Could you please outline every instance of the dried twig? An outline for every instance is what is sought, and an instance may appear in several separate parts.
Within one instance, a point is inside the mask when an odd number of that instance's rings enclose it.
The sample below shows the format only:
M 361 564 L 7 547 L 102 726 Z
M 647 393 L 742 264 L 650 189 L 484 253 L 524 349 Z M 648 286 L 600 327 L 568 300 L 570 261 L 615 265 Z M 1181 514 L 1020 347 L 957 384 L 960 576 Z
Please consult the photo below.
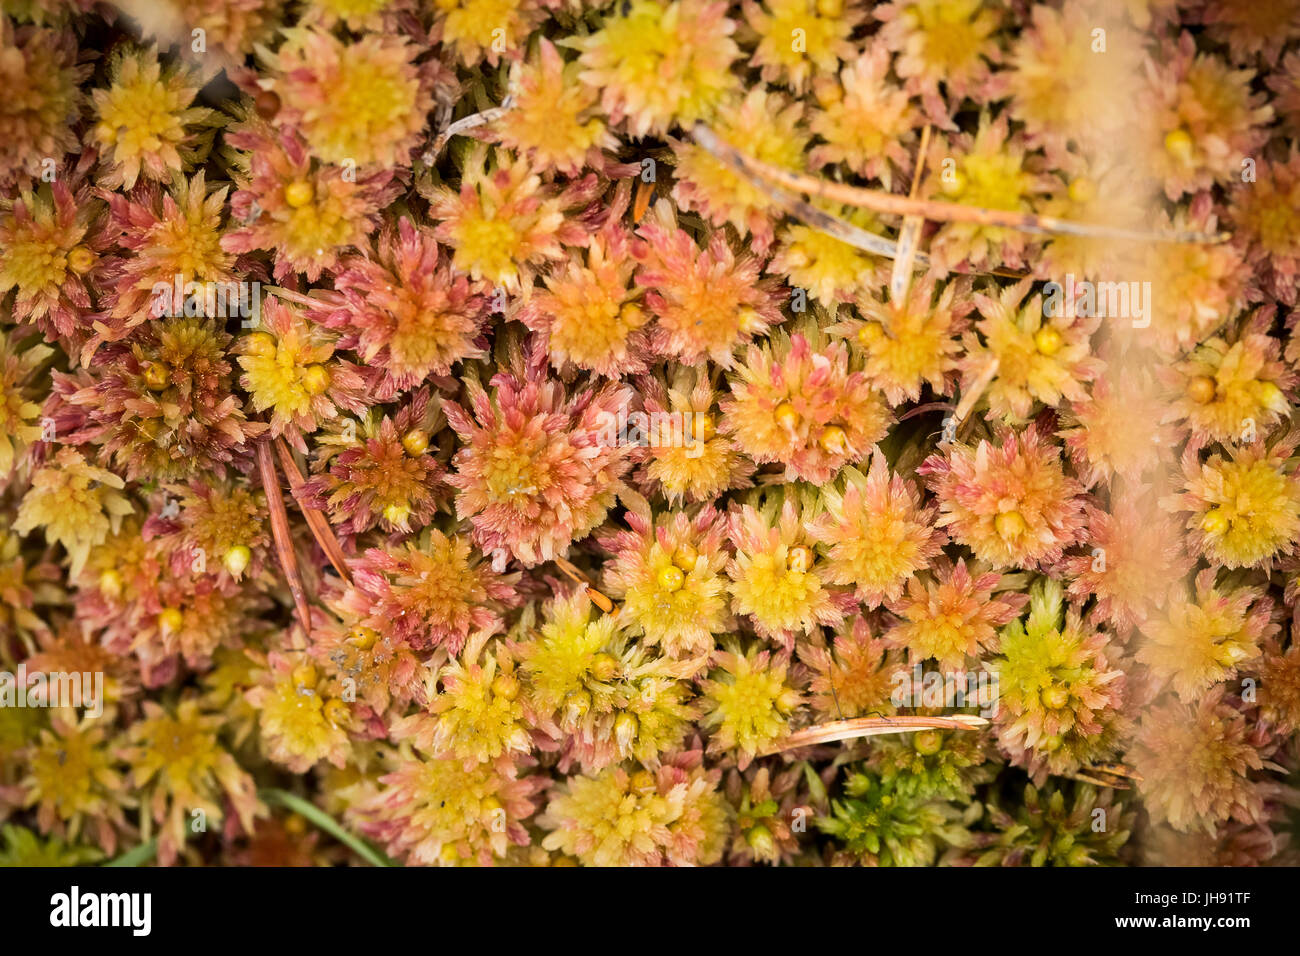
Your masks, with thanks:
M 1008 210 L 997 210 L 935 200 L 920 200 L 880 191 L 856 187 L 786 170 L 754 159 L 722 140 L 704 124 L 698 124 L 692 129 L 695 140 L 715 157 L 733 167 L 738 166 L 754 178 L 766 179 L 790 191 L 846 205 L 869 209 L 878 213 L 902 216 L 918 216 L 929 220 L 973 223 L 979 225 L 1007 228 L 1035 234 L 1067 234 L 1087 237 L 1142 241 L 1217 243 L 1228 239 L 1227 233 L 1205 233 L 1192 231 L 1151 232 L 1090 223 L 1084 223 Z
M 796 195 L 753 174 L 735 151 L 714 154 L 717 159 L 727 165 L 775 202 L 789 215 L 849 245 L 869 253 L 898 261 L 901 246 L 892 240 L 869 232 L 846 220 L 817 207 Z M 1015 279 L 1026 278 L 1027 272 L 999 266 L 986 272 L 957 270 L 963 274 L 984 274 Z M 932 263 L 929 257 L 916 249 L 914 244 L 911 250 L 905 248 L 902 252 L 911 256 L 909 269 L 928 269 Z
M 305 633 L 310 633 L 311 627 L 310 608 L 301 576 L 279 480 L 269 441 L 263 440 L 257 443 L 257 461 L 268 508 L 278 559 L 293 597 L 299 618 Z
M 894 241 L 866 231 L 846 220 L 827 212 L 812 205 L 795 194 L 769 182 L 751 172 L 735 151 L 720 153 L 708 150 L 719 160 L 759 189 L 791 215 L 845 243 L 870 253 L 893 259 L 898 255 L 898 246 Z M 921 253 L 916 257 L 919 264 L 928 266 L 928 258 Z
M 806 746 L 871 736 L 935 729 L 973 730 L 988 724 L 988 719 L 972 715 L 954 715 L 946 717 L 910 716 L 896 717 L 867 717 L 833 721 L 809 727 L 791 734 L 759 754 L 766 756 Z
M 891 302 L 900 308 L 905 301 L 912 279 L 913 265 L 917 255 L 917 247 L 924 221 L 920 216 L 909 216 L 904 219 L 897 243 L 898 253 L 894 261 L 889 285 Z M 923 130 L 909 196 L 913 199 L 917 198 L 925 164 L 932 127 L 927 123 Z
M 891 240 L 866 231 L 848 221 L 825 211 L 772 184 L 758 180 L 753 183 L 782 205 L 790 214 L 841 241 L 867 252 L 893 259 L 898 256 L 898 245 Z M 917 257 L 920 265 L 928 265 L 928 258 L 922 254 Z

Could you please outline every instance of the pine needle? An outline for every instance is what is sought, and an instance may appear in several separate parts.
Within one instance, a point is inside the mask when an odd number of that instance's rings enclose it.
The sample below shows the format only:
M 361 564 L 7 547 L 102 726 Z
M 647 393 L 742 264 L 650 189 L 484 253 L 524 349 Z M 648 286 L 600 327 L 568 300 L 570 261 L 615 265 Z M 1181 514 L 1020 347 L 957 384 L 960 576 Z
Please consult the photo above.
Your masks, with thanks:
M 262 440 L 257 445 L 257 463 L 268 507 L 277 556 L 294 601 L 297 613 L 305 634 L 309 634 L 311 630 L 311 619 L 310 610 L 294 547 L 286 509 L 269 440 Z
M 290 491 L 317 543 L 336 571 L 344 581 L 350 584 L 353 580 L 342 547 L 325 514 L 306 502 L 300 490 L 305 480 L 284 439 L 276 438 L 275 443 L 276 451 L 290 487 Z

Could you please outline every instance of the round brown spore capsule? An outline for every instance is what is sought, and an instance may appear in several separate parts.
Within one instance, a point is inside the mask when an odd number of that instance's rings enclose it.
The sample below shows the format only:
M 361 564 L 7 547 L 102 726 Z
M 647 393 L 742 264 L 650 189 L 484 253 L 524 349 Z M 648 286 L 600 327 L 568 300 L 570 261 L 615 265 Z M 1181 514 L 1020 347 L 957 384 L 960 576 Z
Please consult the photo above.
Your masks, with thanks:
M 277 115 L 281 107 L 281 100 L 274 91 L 263 89 L 258 92 L 254 98 L 254 108 L 256 113 L 264 119 L 270 120 Z

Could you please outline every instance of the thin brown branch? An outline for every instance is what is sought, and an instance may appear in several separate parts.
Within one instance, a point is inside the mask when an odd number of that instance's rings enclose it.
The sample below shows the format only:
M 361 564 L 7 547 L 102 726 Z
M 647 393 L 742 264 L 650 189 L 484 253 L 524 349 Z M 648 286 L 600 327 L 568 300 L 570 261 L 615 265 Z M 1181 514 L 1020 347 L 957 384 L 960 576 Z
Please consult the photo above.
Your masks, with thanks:
M 986 718 L 970 715 L 953 715 L 946 717 L 912 716 L 894 717 L 867 717 L 833 721 L 809 727 L 789 735 L 759 755 L 766 756 L 802 747 L 863 737 L 936 729 L 972 730 L 985 726 L 990 722 Z
M 866 231 L 848 221 L 816 207 L 791 192 L 781 188 L 750 172 L 746 166 L 731 153 L 721 155 L 714 153 L 715 157 L 744 178 L 778 204 L 790 215 L 839 240 L 869 253 L 893 259 L 898 255 L 898 245 L 889 239 Z M 920 254 L 916 260 L 922 265 L 928 265 L 928 258 Z
M 866 231 L 846 220 L 829 213 L 783 190 L 758 180 L 754 184 L 779 201 L 790 214 L 841 241 L 867 252 L 897 260 L 898 244 L 888 239 Z M 922 266 L 928 266 L 928 257 L 919 254 L 916 258 Z
M 1193 231 L 1151 232 L 1067 220 L 1009 210 L 996 210 L 942 201 L 915 199 L 881 191 L 856 187 L 786 170 L 752 158 L 722 140 L 704 124 L 698 124 L 692 129 L 695 140 L 716 158 L 733 167 L 738 166 L 751 176 L 766 179 L 790 191 L 846 205 L 869 209 L 878 213 L 902 216 L 919 216 L 924 219 L 947 222 L 966 222 L 980 225 L 1007 228 L 1035 234 L 1066 234 L 1086 237 L 1141 241 L 1217 243 L 1227 240 L 1227 233 L 1211 234 Z
M 310 633 L 311 627 L 310 609 L 293 544 L 289 522 L 269 441 L 264 440 L 257 443 L 257 463 L 268 507 L 277 555 L 287 583 L 293 597 L 298 616 L 305 633 Z
M 300 491 L 305 479 L 284 439 L 276 438 L 275 447 L 282 468 L 288 480 L 290 491 L 317 543 L 336 571 L 344 581 L 350 584 L 352 579 L 342 547 L 325 514 L 308 503 Z
M 787 214 L 847 244 L 869 253 L 897 261 L 900 252 L 898 243 L 862 229 L 849 221 L 822 210 L 794 194 L 750 173 L 743 164 L 729 154 L 716 157 L 778 204 Z M 987 271 L 958 270 L 961 274 L 982 275 L 993 275 L 1005 278 L 1024 279 L 1029 273 L 1000 266 Z M 912 261 L 910 266 L 912 270 L 930 268 L 931 262 L 927 255 L 913 249 L 911 253 Z

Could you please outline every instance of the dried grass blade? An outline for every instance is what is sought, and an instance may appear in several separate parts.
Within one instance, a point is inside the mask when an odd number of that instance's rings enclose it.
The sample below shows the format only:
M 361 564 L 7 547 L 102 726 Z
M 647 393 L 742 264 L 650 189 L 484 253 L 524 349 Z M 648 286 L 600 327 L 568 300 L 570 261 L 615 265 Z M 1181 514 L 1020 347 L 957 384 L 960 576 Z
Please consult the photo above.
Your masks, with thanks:
M 257 444 L 257 461 L 268 508 L 277 555 L 287 583 L 293 597 L 298 616 L 305 633 L 310 633 L 311 627 L 310 609 L 293 544 L 288 518 L 269 441 L 264 440 Z
M 325 514 L 307 503 L 299 490 L 305 480 L 288 447 L 282 439 L 275 439 L 276 451 L 290 487 L 290 491 L 317 543 L 335 570 L 345 582 L 351 584 L 352 578 L 343 549 Z
M 453 137 L 496 121 L 513 106 L 513 94 L 509 94 L 503 100 L 501 105 L 464 117 L 451 123 L 438 135 L 430 149 L 421 156 L 422 161 L 430 167 L 435 163 L 448 142 Z
M 946 717 L 912 716 L 900 717 L 868 717 L 834 721 L 806 728 L 789 735 L 761 754 L 765 756 L 806 746 L 871 736 L 935 729 L 975 730 L 990 723 L 987 719 L 972 715 L 953 715 Z

